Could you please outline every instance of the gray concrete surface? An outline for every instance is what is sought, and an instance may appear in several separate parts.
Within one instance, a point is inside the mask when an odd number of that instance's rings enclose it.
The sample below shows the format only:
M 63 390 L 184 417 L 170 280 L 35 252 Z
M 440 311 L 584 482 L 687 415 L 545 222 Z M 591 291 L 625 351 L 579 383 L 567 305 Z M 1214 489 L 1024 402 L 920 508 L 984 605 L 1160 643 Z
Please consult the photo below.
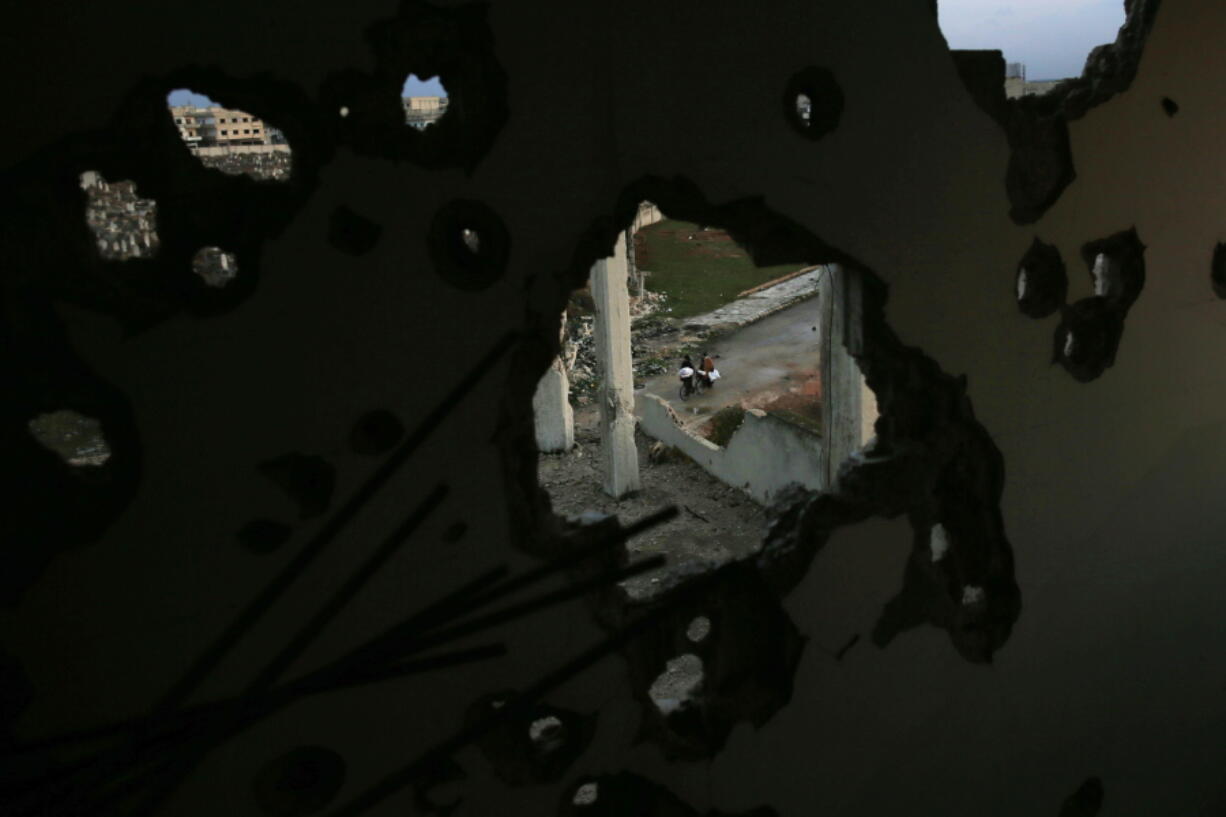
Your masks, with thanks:
M 822 490 L 826 484 L 823 468 L 823 439 L 811 432 L 756 409 L 747 410 L 741 425 L 733 434 L 726 447 L 721 447 L 686 430 L 675 413 L 658 397 L 647 395 L 640 403 L 640 424 L 646 434 L 683 452 L 709 473 L 728 485 L 740 489 L 763 505 L 769 505 L 784 487 L 797 483 L 813 490 Z
M 785 391 L 799 379 L 815 377 L 820 358 L 821 325 L 818 299 L 809 298 L 709 344 L 721 377 L 712 389 L 681 402 L 679 395 L 680 382 L 677 373 L 681 361 L 671 361 L 668 373 L 647 380 L 636 392 L 640 417 L 642 397 L 652 395 L 662 399 L 690 425 L 705 418 L 718 409 L 735 403 L 750 406 L 759 405 Z

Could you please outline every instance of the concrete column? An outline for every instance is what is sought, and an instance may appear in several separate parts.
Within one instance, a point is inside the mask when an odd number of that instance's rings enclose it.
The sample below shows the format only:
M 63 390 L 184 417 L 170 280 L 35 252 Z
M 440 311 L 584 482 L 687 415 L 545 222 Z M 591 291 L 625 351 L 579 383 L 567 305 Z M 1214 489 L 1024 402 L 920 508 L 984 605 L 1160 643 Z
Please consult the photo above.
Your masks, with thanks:
M 839 466 L 872 434 L 871 421 L 876 415 L 875 399 L 870 407 L 865 405 L 865 392 L 871 394 L 851 353 L 862 347 L 861 314 L 861 290 L 859 277 L 837 265 L 829 265 L 819 288 L 819 309 L 821 313 L 821 370 L 823 403 L 824 459 L 823 468 L 827 488 L 835 488 Z M 864 428 L 866 419 L 870 420 L 869 428 Z
M 590 286 L 596 309 L 594 325 L 595 349 L 602 378 L 599 400 L 601 419 L 601 443 L 604 491 L 613 497 L 619 498 L 639 489 L 640 480 L 634 434 L 635 428 L 634 401 L 625 233 L 619 235 L 613 256 L 596 262 L 592 269 Z
M 539 381 L 533 400 L 535 433 L 538 450 L 542 452 L 561 452 L 570 450 L 574 446 L 573 410 L 569 401 L 569 383 L 564 362 L 557 356 Z M 560 333 L 565 333 L 564 320 Z

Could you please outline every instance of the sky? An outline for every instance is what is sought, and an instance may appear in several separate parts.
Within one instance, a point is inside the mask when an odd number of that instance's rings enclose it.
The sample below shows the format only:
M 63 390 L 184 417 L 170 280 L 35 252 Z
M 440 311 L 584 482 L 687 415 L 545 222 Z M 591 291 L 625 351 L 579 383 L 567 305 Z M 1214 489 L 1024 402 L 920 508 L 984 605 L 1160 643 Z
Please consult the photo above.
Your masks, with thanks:
M 446 91 L 437 77 L 432 77 L 423 81 L 416 76 L 411 74 L 406 80 L 403 87 L 402 96 L 448 96 Z
M 217 104 L 204 95 L 198 94 L 186 89 L 179 89 L 171 92 L 168 96 L 168 104 L 174 106 L 193 105 L 199 107 L 213 107 Z
M 402 96 L 447 96 L 446 91 L 437 77 L 432 77 L 424 81 L 411 74 L 406 80 L 403 87 Z M 212 107 L 217 104 L 205 96 L 186 89 L 178 89 L 168 94 L 168 104 L 173 106 L 190 105 L 201 107 Z
M 1124 0 L 938 0 L 940 26 L 951 49 L 991 49 L 1004 51 L 1006 62 L 1025 62 L 1027 78 L 1031 80 L 1058 79 L 1080 76 L 1089 52 L 1097 45 L 1113 42 L 1125 18 Z

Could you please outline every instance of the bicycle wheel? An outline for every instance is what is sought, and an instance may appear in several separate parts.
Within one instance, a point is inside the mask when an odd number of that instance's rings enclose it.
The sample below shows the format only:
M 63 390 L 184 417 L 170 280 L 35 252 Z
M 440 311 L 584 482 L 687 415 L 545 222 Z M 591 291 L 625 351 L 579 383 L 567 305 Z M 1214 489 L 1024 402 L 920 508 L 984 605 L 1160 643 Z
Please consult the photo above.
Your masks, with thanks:
M 679 396 L 682 401 L 686 401 L 690 395 L 690 392 L 685 383 L 682 383 L 680 387 Z

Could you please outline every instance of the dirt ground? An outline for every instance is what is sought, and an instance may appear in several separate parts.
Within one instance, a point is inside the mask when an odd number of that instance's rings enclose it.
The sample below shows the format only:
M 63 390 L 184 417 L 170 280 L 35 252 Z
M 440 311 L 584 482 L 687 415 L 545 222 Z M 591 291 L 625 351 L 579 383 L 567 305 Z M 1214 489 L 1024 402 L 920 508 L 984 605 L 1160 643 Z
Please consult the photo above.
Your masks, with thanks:
M 575 517 L 592 510 L 617 516 L 626 524 L 668 505 L 678 506 L 679 516 L 627 543 L 631 555 L 664 553 L 670 561 L 667 566 L 631 579 L 623 585 L 631 598 L 647 598 L 686 575 L 699 572 L 755 552 L 761 545 L 765 521 L 764 510 L 741 491 L 725 486 L 686 457 L 653 462 L 649 450 L 654 441 L 639 432 L 637 438 L 642 489 L 634 495 L 615 501 L 601 490 L 600 451 L 596 409 L 588 408 L 575 412 L 576 446 L 568 453 L 540 455 L 538 478 L 551 497 L 556 514 Z

